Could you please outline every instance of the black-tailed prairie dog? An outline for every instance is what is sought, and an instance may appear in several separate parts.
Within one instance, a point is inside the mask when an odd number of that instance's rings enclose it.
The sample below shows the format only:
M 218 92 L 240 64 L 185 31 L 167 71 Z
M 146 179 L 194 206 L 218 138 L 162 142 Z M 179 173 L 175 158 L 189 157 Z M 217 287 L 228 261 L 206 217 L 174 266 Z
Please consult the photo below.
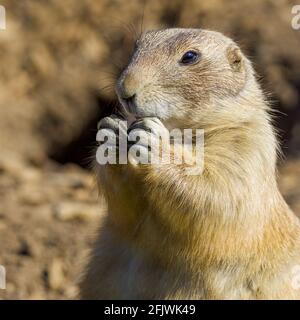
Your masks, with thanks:
M 133 128 L 139 130 L 159 143 L 158 136 L 162 136 L 170 129 L 198 128 L 204 130 L 204 160 L 202 174 L 188 175 L 184 164 L 167 163 L 145 164 L 136 163 L 96 165 L 97 176 L 108 205 L 108 213 L 99 231 L 99 235 L 81 283 L 81 297 L 87 299 L 295 299 L 300 297 L 299 269 L 300 261 L 300 225 L 298 219 L 291 211 L 278 190 L 276 176 L 277 141 L 271 124 L 268 105 L 256 79 L 251 63 L 232 40 L 217 32 L 198 29 L 168 29 L 145 32 L 138 41 L 130 62 L 119 78 L 116 89 L 122 106 L 137 119 L 128 132 Z M 116 130 L 120 119 L 114 115 L 103 119 L 100 123 L 100 128 Z M 134 146 L 142 153 L 150 152 L 141 141 Z M 171 150 L 171 157 L 176 149 L 175 143 Z

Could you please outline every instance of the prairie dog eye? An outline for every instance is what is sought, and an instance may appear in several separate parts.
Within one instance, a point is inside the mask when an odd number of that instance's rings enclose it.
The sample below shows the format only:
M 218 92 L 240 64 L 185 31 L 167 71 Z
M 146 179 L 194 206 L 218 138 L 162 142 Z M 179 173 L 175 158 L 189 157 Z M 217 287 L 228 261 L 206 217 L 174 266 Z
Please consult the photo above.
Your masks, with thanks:
M 190 65 L 196 63 L 199 59 L 201 54 L 193 50 L 190 50 L 185 53 L 184 54 L 180 60 L 180 64 L 183 65 Z

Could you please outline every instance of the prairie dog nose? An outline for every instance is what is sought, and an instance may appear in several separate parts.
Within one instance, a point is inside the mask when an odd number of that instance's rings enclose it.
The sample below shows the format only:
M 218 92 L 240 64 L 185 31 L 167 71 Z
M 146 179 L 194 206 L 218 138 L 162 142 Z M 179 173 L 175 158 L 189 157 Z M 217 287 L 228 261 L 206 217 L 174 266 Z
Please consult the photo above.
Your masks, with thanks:
M 122 75 L 118 82 L 116 87 L 116 91 L 119 97 L 126 100 L 130 99 L 134 97 L 136 93 L 138 85 L 138 82 L 136 78 L 131 74 L 125 74 L 124 76 Z

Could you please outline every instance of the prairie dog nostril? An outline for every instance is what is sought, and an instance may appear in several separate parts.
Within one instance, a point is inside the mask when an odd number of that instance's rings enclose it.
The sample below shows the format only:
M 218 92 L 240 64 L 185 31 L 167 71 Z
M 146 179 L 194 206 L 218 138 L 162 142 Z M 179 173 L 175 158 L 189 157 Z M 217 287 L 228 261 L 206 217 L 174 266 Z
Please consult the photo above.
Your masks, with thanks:
M 116 90 L 119 97 L 126 100 L 134 97 L 137 89 L 137 81 L 134 76 L 130 75 L 132 74 L 127 74 L 127 75 L 122 77 L 118 82 Z
M 136 94 L 132 94 L 134 95 L 124 98 L 126 97 L 121 97 L 127 102 L 133 102 L 134 98 L 135 98 Z

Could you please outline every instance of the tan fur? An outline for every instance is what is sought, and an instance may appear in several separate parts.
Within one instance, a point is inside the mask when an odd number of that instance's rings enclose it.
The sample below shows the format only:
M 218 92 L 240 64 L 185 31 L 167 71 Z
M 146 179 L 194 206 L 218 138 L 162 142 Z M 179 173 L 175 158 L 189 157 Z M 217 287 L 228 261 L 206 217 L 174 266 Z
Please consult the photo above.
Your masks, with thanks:
M 147 32 L 138 40 L 137 48 L 128 66 L 119 79 L 117 91 L 120 96 L 136 94 L 133 113 L 139 117 L 158 117 L 167 128 L 201 128 L 205 130 L 205 158 L 203 174 L 196 176 L 187 175 L 183 165 L 168 164 L 152 165 L 96 165 L 97 175 L 108 205 L 108 214 L 101 228 L 88 266 L 81 284 L 81 297 L 95 299 L 290 299 L 300 298 L 300 291 L 293 288 L 293 268 L 300 264 L 300 228 L 299 221 L 290 210 L 278 190 L 276 180 L 276 155 L 277 143 L 268 112 L 268 107 L 255 77 L 251 64 L 233 41 L 216 32 L 194 29 L 169 29 Z M 198 49 L 202 55 L 200 62 L 191 66 L 180 66 L 178 62 L 183 53 L 191 49 Z

